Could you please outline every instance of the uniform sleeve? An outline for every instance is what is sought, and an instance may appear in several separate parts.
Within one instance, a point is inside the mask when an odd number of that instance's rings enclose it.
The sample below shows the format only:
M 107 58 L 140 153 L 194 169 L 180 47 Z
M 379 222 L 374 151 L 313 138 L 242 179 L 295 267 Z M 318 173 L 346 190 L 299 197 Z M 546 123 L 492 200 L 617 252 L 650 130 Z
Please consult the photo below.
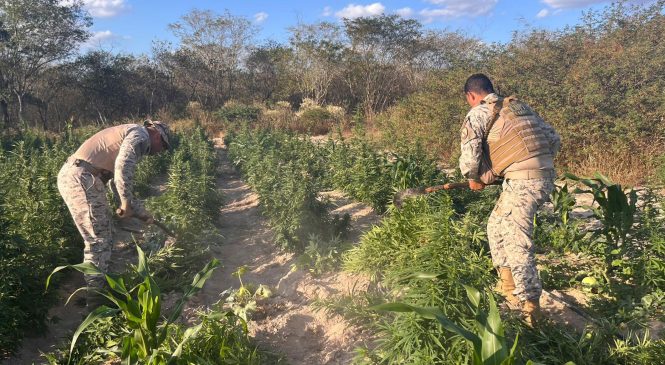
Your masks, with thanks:
M 463 176 L 470 180 L 479 180 L 479 167 L 482 155 L 482 147 L 484 131 L 487 124 L 487 116 L 483 113 L 476 113 L 472 110 L 466 117 L 461 130 L 461 155 L 459 161 L 460 170 Z
M 136 165 L 145 153 L 145 147 L 149 141 L 149 137 L 137 129 L 129 132 L 125 137 L 120 147 L 119 153 L 115 162 L 114 181 L 121 204 L 131 206 L 136 216 L 143 216 L 147 214 L 144 206 L 141 201 L 133 197 L 133 181 L 136 168 Z
M 543 122 L 543 129 L 546 137 L 549 143 L 550 149 L 553 157 L 556 157 L 557 153 L 559 152 L 561 143 L 559 134 L 555 130 L 549 123 Z

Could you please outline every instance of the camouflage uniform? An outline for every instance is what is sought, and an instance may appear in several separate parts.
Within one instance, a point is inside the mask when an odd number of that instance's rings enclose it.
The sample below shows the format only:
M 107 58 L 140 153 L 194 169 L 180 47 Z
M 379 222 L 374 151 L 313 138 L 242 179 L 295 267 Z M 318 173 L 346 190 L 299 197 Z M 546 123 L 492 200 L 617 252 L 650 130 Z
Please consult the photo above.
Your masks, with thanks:
M 133 179 L 136 165 L 140 159 L 150 151 L 150 139 L 146 128 L 133 124 L 113 127 L 121 137 L 118 142 L 117 150 L 108 152 L 114 168 L 112 172 L 76 158 L 79 151 L 70 157 L 61 169 L 58 176 L 58 188 L 84 241 L 84 262 L 91 262 L 103 271 L 107 271 L 112 247 L 112 232 L 110 206 L 107 201 L 104 180 L 113 175 L 113 181 L 121 203 L 132 207 L 136 216 L 142 216 L 148 214 L 141 202 L 133 197 L 132 190 Z M 86 275 L 86 281 L 89 287 L 100 287 L 103 283 L 103 278 L 94 276 Z M 108 176 L 103 176 L 99 171 L 105 171 Z
M 503 190 L 489 219 L 487 229 L 489 243 L 494 267 L 509 267 L 512 272 L 516 288 L 513 293 L 520 301 L 533 300 L 537 301 L 540 296 L 542 289 L 536 266 L 532 241 L 533 219 L 538 208 L 547 200 L 554 187 L 553 177 L 529 179 L 505 179 L 502 186 Z M 483 152 L 483 138 L 492 116 L 492 108 L 486 104 L 498 101 L 498 96 L 493 93 L 486 96 L 480 104 L 473 108 L 467 115 L 461 130 L 461 156 L 459 162 L 462 174 L 469 179 L 478 180 L 480 163 Z M 559 150 L 560 140 L 553 128 L 545 123 L 544 131 L 549 142 L 553 158 Z

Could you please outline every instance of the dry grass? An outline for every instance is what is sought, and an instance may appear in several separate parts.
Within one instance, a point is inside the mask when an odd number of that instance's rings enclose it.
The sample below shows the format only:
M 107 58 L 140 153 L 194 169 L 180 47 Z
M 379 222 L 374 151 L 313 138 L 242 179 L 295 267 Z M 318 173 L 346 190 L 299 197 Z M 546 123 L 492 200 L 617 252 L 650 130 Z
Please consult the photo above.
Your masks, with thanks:
M 564 162 L 563 168 L 579 176 L 592 176 L 595 172 L 599 172 L 607 176 L 614 181 L 620 184 L 628 186 L 635 186 L 642 185 L 650 181 L 651 177 L 656 173 L 657 165 L 657 157 L 662 150 L 659 146 L 643 144 L 628 150 L 613 151 L 613 146 L 605 144 L 598 144 L 599 147 L 591 149 L 587 154 L 576 160 L 568 161 Z

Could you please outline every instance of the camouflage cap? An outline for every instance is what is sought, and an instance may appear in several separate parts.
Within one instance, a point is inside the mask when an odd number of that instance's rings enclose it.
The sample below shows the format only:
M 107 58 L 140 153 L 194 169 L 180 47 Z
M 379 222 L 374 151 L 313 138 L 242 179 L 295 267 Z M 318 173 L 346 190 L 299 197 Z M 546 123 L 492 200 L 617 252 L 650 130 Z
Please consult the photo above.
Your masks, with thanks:
M 159 132 L 166 147 L 169 151 L 172 147 L 169 141 L 170 132 L 167 125 L 164 123 L 160 121 L 155 121 L 147 120 L 144 122 L 144 126 L 151 126 L 155 128 Z

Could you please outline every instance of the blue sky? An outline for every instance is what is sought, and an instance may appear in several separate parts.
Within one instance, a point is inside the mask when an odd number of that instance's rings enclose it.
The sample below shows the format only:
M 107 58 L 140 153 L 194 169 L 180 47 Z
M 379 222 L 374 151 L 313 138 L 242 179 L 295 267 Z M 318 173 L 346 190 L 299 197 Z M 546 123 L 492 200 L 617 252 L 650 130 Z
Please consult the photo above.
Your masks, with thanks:
M 94 21 L 92 28 L 93 36 L 84 49 L 100 48 L 114 52 L 141 54 L 150 52 L 153 39 L 175 41 L 168 29 L 168 24 L 178 21 L 180 17 L 193 9 L 207 9 L 221 13 L 228 9 L 232 14 L 249 18 L 259 27 L 259 40 L 273 40 L 281 42 L 288 40 L 287 28 L 300 22 L 308 23 L 326 20 L 340 23 L 342 17 L 370 16 L 380 14 L 398 14 L 420 20 L 429 29 L 459 30 L 470 36 L 477 37 L 488 43 L 509 41 L 513 31 L 531 27 L 536 28 L 556 29 L 578 23 L 583 10 L 601 9 L 612 1 L 600 0 L 378 0 L 361 1 L 305 0 L 286 1 L 252 0 L 242 1 L 208 0 L 83 0 Z

